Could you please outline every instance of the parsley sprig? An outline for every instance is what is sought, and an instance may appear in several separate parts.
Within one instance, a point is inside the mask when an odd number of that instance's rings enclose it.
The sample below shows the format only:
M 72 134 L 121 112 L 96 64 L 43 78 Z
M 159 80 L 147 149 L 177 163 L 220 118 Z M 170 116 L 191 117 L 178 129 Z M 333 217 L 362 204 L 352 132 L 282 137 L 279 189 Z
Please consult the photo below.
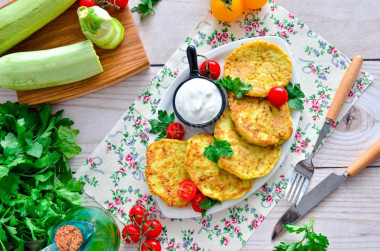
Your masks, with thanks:
M 329 241 L 328 241 L 327 237 L 321 234 L 315 234 L 313 227 L 314 219 L 310 218 L 310 225 L 304 224 L 303 227 L 298 227 L 292 224 L 283 225 L 284 229 L 291 233 L 295 232 L 297 234 L 304 232 L 303 240 L 293 243 L 289 243 L 281 242 L 280 245 L 274 247 L 276 251 L 302 250 L 318 250 L 322 251 L 326 250 L 329 245 Z
M 302 91 L 299 83 L 294 84 L 294 87 L 293 85 L 290 81 L 289 83 L 285 88 L 288 94 L 288 104 L 290 108 L 299 110 L 303 110 L 304 108 L 302 100 L 299 98 L 304 98 L 305 96 L 305 95 Z
M 138 4 L 139 5 L 134 7 L 130 10 L 133 12 L 137 12 L 141 14 L 141 18 L 143 18 L 152 12 L 155 13 L 153 6 L 157 5 L 157 4 L 159 0 L 139 0 L 142 2 Z
M 209 198 L 207 198 L 201 202 L 200 207 L 205 210 L 207 211 L 209 209 L 215 205 L 220 205 L 221 203 L 221 202 L 217 200 L 213 200 Z M 203 218 L 206 214 L 206 212 L 203 212 L 202 214 Z
M 217 163 L 220 157 L 229 157 L 233 155 L 235 153 L 234 152 L 231 147 L 231 144 L 228 142 L 224 140 L 217 139 L 204 149 L 204 156 L 205 156 L 212 161 L 216 163 Z
M 229 76 L 225 77 L 227 78 L 223 78 L 217 81 L 216 83 L 221 86 L 231 91 L 235 94 L 236 98 L 239 99 L 243 97 L 246 93 L 247 91 L 252 90 L 252 86 L 248 84 L 245 83 L 238 78 L 233 79 Z
M 149 121 L 151 126 L 151 128 L 150 133 L 155 134 L 159 134 L 156 140 L 156 141 L 166 138 L 166 131 L 169 125 L 174 122 L 175 117 L 174 113 L 173 113 L 169 115 L 168 114 L 166 111 L 160 110 L 158 112 L 158 120 L 156 120 L 154 119 Z

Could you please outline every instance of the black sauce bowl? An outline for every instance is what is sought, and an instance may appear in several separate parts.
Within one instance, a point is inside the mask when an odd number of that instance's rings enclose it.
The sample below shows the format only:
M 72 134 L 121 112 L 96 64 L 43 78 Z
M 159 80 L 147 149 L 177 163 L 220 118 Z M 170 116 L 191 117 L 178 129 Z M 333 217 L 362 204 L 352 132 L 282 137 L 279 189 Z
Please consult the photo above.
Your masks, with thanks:
M 199 128 L 205 127 L 212 124 L 218 120 L 223 113 L 225 109 L 226 105 L 226 96 L 223 90 L 223 88 L 210 79 L 202 76 L 199 74 L 197 60 L 197 54 L 196 50 L 194 46 L 188 46 L 187 49 L 187 55 L 190 71 L 189 78 L 178 85 L 173 95 L 172 103 L 175 114 L 180 121 L 186 125 Z M 210 121 L 204 123 L 198 124 L 192 123 L 183 118 L 176 108 L 176 106 L 175 102 L 177 93 L 180 88 L 188 81 L 197 78 L 204 79 L 210 82 L 217 87 L 221 96 L 222 101 L 221 108 L 217 115 L 213 118 L 210 118 Z

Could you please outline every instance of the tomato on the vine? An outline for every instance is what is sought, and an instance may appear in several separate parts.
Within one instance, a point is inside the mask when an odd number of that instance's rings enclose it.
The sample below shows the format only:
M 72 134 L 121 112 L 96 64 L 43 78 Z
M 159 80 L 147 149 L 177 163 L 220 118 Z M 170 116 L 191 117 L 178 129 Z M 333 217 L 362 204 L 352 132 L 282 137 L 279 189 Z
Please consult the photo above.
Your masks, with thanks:
M 122 236 L 126 243 L 131 244 L 131 240 L 132 242 L 133 243 L 138 243 L 140 239 L 140 231 L 138 227 L 134 225 L 130 224 L 130 225 L 125 226 L 122 231 Z
M 272 88 L 271 89 L 268 94 L 268 99 L 272 105 L 276 106 L 278 107 L 283 105 L 287 102 L 288 98 L 288 94 L 286 90 L 282 87 L 280 86 L 276 86 Z
M 182 200 L 185 201 L 191 201 L 195 196 L 197 192 L 197 188 L 193 181 L 189 180 L 184 180 L 179 184 L 179 188 L 177 192 L 178 197 Z
M 160 222 L 161 221 L 159 221 L 155 219 L 146 221 L 143 226 L 143 233 L 146 233 L 146 237 L 149 238 L 155 238 L 159 236 L 161 234 L 162 230 L 162 226 Z
M 129 216 L 132 222 L 137 223 L 139 225 L 141 225 L 143 221 L 147 220 L 148 214 L 145 209 L 141 206 L 135 206 L 133 207 L 132 207 L 129 213 Z
M 174 122 L 170 124 L 167 129 L 167 139 L 174 139 L 181 140 L 184 138 L 185 132 L 183 125 L 179 123 L 175 122 Z
M 213 60 L 207 60 L 203 62 L 200 67 L 200 75 L 210 78 L 210 77 L 214 80 L 218 79 L 219 78 L 221 69 L 219 64 L 217 61 Z
M 90 7 L 95 6 L 94 1 L 95 0 L 80 0 L 79 5 L 79 6 L 83 6 Z
M 193 199 L 192 198 L 191 204 L 192 202 L 192 207 L 194 211 L 201 213 L 205 212 L 207 210 L 202 209 L 200 206 L 201 203 L 206 199 L 207 199 L 207 196 L 203 195 L 202 193 L 198 193 L 198 195 L 197 193 Z
M 141 246 L 141 251 L 161 251 L 161 246 L 159 242 L 157 240 L 153 239 L 149 239 L 145 241 Z
M 236 20 L 242 15 L 243 11 L 243 5 L 242 0 L 211 0 L 211 11 L 215 18 L 221 21 L 226 22 L 231 22 Z

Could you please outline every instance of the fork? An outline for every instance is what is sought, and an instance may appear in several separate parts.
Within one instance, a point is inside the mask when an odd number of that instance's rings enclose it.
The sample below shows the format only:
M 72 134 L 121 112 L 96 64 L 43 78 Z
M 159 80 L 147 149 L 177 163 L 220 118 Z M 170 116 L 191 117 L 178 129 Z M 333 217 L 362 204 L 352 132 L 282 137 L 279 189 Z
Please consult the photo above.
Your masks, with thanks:
M 296 205 L 297 206 L 301 200 L 308 186 L 314 171 L 314 166 L 312 160 L 316 153 L 322 141 L 328 132 L 332 124 L 335 120 L 339 113 L 355 81 L 360 69 L 364 59 L 360 56 L 355 56 L 345 73 L 343 77 L 336 93 L 328 111 L 325 122 L 317 140 L 312 151 L 312 152 L 308 158 L 297 163 L 291 176 L 285 193 L 284 199 L 287 199 L 293 203 L 297 200 Z

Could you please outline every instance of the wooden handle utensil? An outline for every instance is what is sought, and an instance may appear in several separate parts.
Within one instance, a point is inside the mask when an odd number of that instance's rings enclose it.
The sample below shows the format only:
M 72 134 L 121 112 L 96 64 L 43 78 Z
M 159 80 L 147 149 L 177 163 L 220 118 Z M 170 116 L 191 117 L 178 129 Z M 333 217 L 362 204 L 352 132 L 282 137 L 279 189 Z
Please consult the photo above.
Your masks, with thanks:
M 356 175 L 361 171 L 367 166 L 379 157 L 380 157 L 380 139 L 378 139 L 375 143 L 368 148 L 360 157 L 355 160 L 353 164 L 351 164 L 345 171 L 351 176 L 349 177 L 353 177 Z
M 363 62 L 363 58 L 360 56 L 355 56 L 350 64 L 343 77 L 329 109 L 326 118 L 335 121 L 335 120 L 339 113 L 352 87 L 355 81 L 360 69 Z

